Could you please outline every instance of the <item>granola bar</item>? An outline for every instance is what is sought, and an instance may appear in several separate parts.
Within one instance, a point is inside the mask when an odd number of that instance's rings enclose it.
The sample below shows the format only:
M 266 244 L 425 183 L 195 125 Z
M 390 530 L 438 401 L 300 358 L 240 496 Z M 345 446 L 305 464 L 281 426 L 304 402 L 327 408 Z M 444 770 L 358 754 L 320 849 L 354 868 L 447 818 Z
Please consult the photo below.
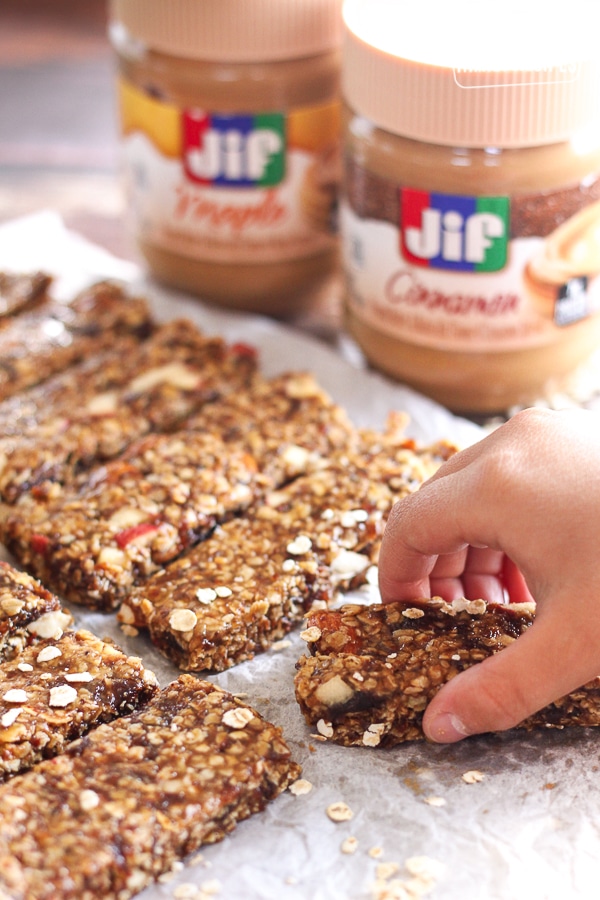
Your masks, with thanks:
M 379 436 L 376 453 L 374 439 L 363 440 L 361 452 L 348 452 L 278 490 L 272 492 L 240 518 L 223 526 L 204 542 L 133 590 L 124 600 L 117 618 L 127 627 L 147 629 L 154 644 L 180 668 L 188 670 L 214 669 L 219 671 L 254 656 L 289 631 L 315 602 L 328 604 L 339 590 L 364 580 L 385 524 L 385 519 L 398 494 L 401 481 L 406 490 L 413 488 L 425 464 L 411 442 L 393 443 L 394 453 L 382 451 L 383 436 Z M 393 489 L 384 481 L 384 466 L 388 466 L 396 481 Z M 433 454 L 426 457 L 433 467 Z M 397 457 L 404 453 L 402 465 Z
M 42 637 L 51 637 L 60 638 L 64 629 L 73 623 L 69 612 L 62 609 L 59 600 L 31 576 L 14 568 L 6 562 L 0 560 L 0 660 L 9 660 L 22 651 L 24 647 Z
M 25 568 L 65 599 L 93 608 L 108 610 L 116 607 L 131 588 L 209 534 L 217 524 L 250 505 L 260 489 L 256 462 L 246 451 L 226 444 L 217 437 L 198 432 L 176 432 L 169 435 L 151 435 L 131 445 L 122 456 L 91 473 L 85 486 L 75 495 L 59 499 L 49 507 L 44 504 L 20 506 L 1 524 L 4 543 Z
M 353 446 L 355 430 L 343 409 L 334 403 L 311 374 L 304 372 L 289 372 L 268 380 L 258 375 L 246 390 L 231 393 L 221 401 L 203 408 L 188 420 L 187 427 L 220 435 L 226 442 L 244 446 L 260 463 L 261 472 L 273 484 L 280 484 L 319 465 L 332 454 Z
M 345 745 L 389 747 L 404 741 L 423 738 L 422 718 L 425 708 L 441 686 L 460 672 L 499 651 L 516 639 L 533 623 L 534 604 L 487 604 L 482 600 L 469 601 L 462 599 L 449 604 L 437 597 L 410 603 L 402 602 L 364 606 L 349 603 L 338 610 L 314 611 L 308 615 L 305 636 L 311 654 L 298 660 L 295 681 L 296 698 L 307 722 L 333 741 Z M 519 727 L 530 729 L 540 727 L 591 726 L 600 725 L 600 678 L 596 678 L 584 687 L 557 701 L 524 721 Z
M 7 503 L 15 503 L 22 494 L 33 489 L 37 498 L 56 495 L 56 486 L 71 483 L 77 474 L 118 455 L 135 439 L 151 431 L 169 431 L 176 427 L 192 410 L 246 384 L 254 373 L 255 363 L 247 354 L 239 354 L 220 339 L 204 337 L 188 320 L 175 320 L 161 327 L 145 342 L 125 355 L 127 346 L 102 355 L 93 368 L 88 362 L 30 391 L 35 397 L 25 398 L 27 421 L 19 439 L 10 434 L 0 441 L 0 498 Z M 0 424 L 4 412 L 0 403 Z M 10 399 L 4 406 L 14 405 Z M 57 390 L 57 380 L 63 389 Z
M 0 331 L 0 400 L 16 394 L 62 370 L 82 359 L 109 346 L 118 334 L 130 333 L 142 336 L 148 334 L 153 326 L 147 303 L 140 298 L 128 297 L 118 286 L 108 283 L 100 283 L 80 293 L 70 304 L 47 302 L 38 308 L 11 318 Z
M 68 742 L 77 738 L 99 724 L 129 713 L 146 703 L 158 690 L 156 677 L 144 668 L 140 659 L 127 656 L 114 645 L 103 641 L 86 630 L 66 631 L 58 640 L 42 640 L 24 649 L 18 658 L 0 665 L 0 781 L 31 767 L 37 762 L 56 755 L 64 750 Z
M 70 746 L 65 753 L 0 786 L 0 898 L 15 900 L 96 900 L 128 900 L 180 860 L 204 844 L 219 841 L 234 828 L 237 822 L 261 810 L 300 774 L 279 729 L 263 720 L 255 711 L 213 685 L 185 675 L 159 693 L 142 711 L 101 726 Z
M 130 593 L 121 606 L 118 617 L 125 626 L 148 629 L 151 640 L 159 650 L 183 670 L 207 670 L 221 671 L 266 649 L 299 622 L 308 608 L 316 601 L 328 601 L 331 596 L 329 572 L 321 566 L 308 538 L 299 533 L 301 526 L 293 512 L 275 516 L 260 514 L 271 510 L 263 507 L 251 518 L 235 519 L 218 528 L 208 539 Z
M 27 273 L 16 273 L 0 272 L 0 328 L 7 318 L 33 308 L 42 303 L 47 297 L 47 291 L 52 281 L 51 276 L 41 272 Z

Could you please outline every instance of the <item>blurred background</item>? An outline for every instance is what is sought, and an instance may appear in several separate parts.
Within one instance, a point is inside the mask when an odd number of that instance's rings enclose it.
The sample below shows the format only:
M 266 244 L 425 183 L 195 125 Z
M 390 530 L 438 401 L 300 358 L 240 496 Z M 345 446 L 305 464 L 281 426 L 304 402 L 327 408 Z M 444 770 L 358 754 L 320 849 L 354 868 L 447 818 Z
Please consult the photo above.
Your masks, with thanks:
M 122 221 L 123 203 L 118 175 L 118 137 L 112 52 L 108 41 L 105 0 L 0 0 L 0 221 L 46 208 L 58 210 L 67 225 L 121 257 L 135 258 L 135 252 Z

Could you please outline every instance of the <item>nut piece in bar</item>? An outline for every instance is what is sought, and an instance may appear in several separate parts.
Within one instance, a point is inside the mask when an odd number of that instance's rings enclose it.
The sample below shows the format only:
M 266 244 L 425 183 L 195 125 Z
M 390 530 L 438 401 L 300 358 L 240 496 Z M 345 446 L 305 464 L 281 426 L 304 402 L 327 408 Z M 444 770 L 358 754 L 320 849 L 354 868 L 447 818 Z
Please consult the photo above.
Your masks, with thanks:
M 203 844 L 219 841 L 240 821 L 260 811 L 300 775 L 279 729 L 262 719 L 258 713 L 210 683 L 185 674 L 154 697 L 146 707 L 130 716 L 101 726 L 73 744 L 63 754 L 0 786 L 0 897 L 15 900 L 80 900 L 102 896 L 103 900 L 128 900 Z
M 15 435 L 15 423 L 0 440 L 0 499 L 12 505 L 24 492 L 33 491 L 37 500 L 47 495 L 54 499 L 57 485 L 70 484 L 79 474 L 120 454 L 133 440 L 153 431 L 172 431 L 191 412 L 225 394 L 242 387 L 252 378 L 255 363 L 247 354 L 241 355 L 219 338 L 206 338 L 189 320 L 175 320 L 157 328 L 154 334 L 137 346 L 122 346 L 88 360 L 33 388 L 21 398 L 21 409 L 13 397 L 0 405 L 0 425 L 12 410 L 22 422 L 20 437 Z
M 60 638 L 64 630 L 72 624 L 72 615 L 62 608 L 58 599 L 30 575 L 16 569 L 4 561 L 0 561 L 0 660 L 9 660 L 21 652 L 23 648 L 41 638 Z
M 69 304 L 52 302 L 10 318 L 0 330 L 0 400 L 16 394 L 94 353 L 99 352 L 111 345 L 117 335 L 132 334 L 143 337 L 149 334 L 153 326 L 148 306 L 145 300 L 129 296 L 117 285 L 108 282 L 97 284 L 83 291 Z
M 321 720 L 327 725 L 330 740 L 347 746 L 390 747 L 404 741 L 424 738 L 421 724 L 424 710 L 441 686 L 461 671 L 500 651 L 521 635 L 534 621 L 534 604 L 487 604 L 482 600 L 469 601 L 461 599 L 449 604 L 438 597 L 416 601 L 364 606 L 349 604 L 337 610 L 315 611 L 308 615 L 305 636 L 311 654 L 298 660 L 295 681 L 296 698 L 307 722 L 314 727 Z M 519 727 L 530 730 L 537 727 L 594 726 L 600 724 L 600 677 L 550 705 L 523 722 Z
M 256 498 L 259 486 L 256 460 L 243 450 L 226 444 L 217 437 L 198 432 L 176 432 L 169 435 L 154 434 L 132 444 L 121 457 L 92 472 L 84 488 L 76 495 L 60 499 L 52 506 L 27 504 L 19 507 L 2 524 L 4 542 L 26 569 L 36 575 L 47 587 L 66 599 L 91 608 L 109 610 L 117 607 L 132 587 L 206 537 L 218 522 L 226 520 L 247 507 Z
M 159 688 L 154 674 L 144 669 L 140 659 L 127 656 L 113 644 L 104 642 L 89 631 L 66 631 L 58 640 L 42 640 L 24 649 L 17 659 L 0 664 L 0 781 L 5 779 L 63 751 L 68 742 L 81 736 L 99 724 L 130 713 L 148 701 Z
M 31 309 L 39 305 L 47 299 L 47 291 L 52 281 L 51 276 L 43 272 L 25 273 L 16 273 L 0 272 L 0 328 L 4 324 L 6 317 L 10 317 Z

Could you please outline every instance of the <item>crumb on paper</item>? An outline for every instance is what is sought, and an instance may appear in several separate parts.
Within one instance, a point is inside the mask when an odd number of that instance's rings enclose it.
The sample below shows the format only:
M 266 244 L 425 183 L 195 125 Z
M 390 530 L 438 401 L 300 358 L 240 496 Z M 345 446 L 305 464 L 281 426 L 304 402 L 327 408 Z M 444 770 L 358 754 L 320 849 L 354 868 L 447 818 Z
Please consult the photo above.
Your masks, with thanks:
M 410 879 L 398 878 L 391 878 L 397 873 L 399 867 L 392 870 L 393 863 L 383 864 L 377 867 L 377 880 L 371 887 L 371 900 L 415 900 L 428 894 L 435 888 L 437 882 L 444 872 L 444 867 L 437 861 L 425 856 L 417 856 L 406 859 L 404 865 Z
M 313 786 L 311 782 L 306 779 L 301 778 L 293 782 L 289 787 L 289 791 L 295 796 L 300 796 L 308 794 L 312 789 Z
M 383 855 L 384 852 L 382 847 L 378 846 L 374 846 L 369 849 L 368 854 L 371 858 L 376 859 L 380 859 Z
M 336 822 L 350 821 L 353 817 L 353 813 L 346 803 L 338 801 L 329 805 L 326 810 L 327 815 L 332 821 Z
M 440 796 L 433 795 L 424 798 L 424 802 L 433 807 L 442 807 L 446 805 L 446 799 Z
M 378 881 L 384 881 L 388 880 L 399 871 L 400 867 L 398 863 L 392 862 L 379 863 L 376 869 L 376 876 Z
M 274 652 L 278 652 L 283 650 L 291 646 L 292 642 L 288 639 L 283 639 L 277 641 L 272 644 L 271 648 Z
M 358 842 L 357 838 L 353 836 L 348 836 L 342 843 L 340 847 L 342 853 L 349 855 L 354 854 L 358 848 Z
M 465 783 L 470 784 L 478 783 L 483 781 L 485 777 L 484 773 L 478 770 L 469 770 L 462 775 L 462 779 Z

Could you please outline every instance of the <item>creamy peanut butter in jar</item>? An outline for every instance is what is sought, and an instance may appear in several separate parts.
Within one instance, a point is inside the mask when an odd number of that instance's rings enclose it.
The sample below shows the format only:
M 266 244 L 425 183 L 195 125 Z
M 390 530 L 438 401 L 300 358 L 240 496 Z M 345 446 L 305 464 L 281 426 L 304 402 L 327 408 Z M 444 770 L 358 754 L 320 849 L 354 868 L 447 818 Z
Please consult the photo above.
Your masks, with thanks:
M 399 3 L 395 0 L 348 0 L 345 6 L 342 68 L 344 169 L 340 224 L 346 288 L 345 315 L 347 327 L 372 365 L 458 411 L 483 414 L 534 402 L 557 388 L 600 347 L 600 57 L 589 30 L 589 4 L 574 2 L 561 11 L 556 5 L 532 3 L 498 8 L 492 18 L 487 3 Z
M 338 266 L 337 205 L 339 178 L 341 0 L 111 0 L 109 29 L 119 66 L 118 87 L 122 133 L 123 163 L 130 217 L 140 250 L 152 274 L 159 280 L 217 304 L 285 317 L 307 307 Z

